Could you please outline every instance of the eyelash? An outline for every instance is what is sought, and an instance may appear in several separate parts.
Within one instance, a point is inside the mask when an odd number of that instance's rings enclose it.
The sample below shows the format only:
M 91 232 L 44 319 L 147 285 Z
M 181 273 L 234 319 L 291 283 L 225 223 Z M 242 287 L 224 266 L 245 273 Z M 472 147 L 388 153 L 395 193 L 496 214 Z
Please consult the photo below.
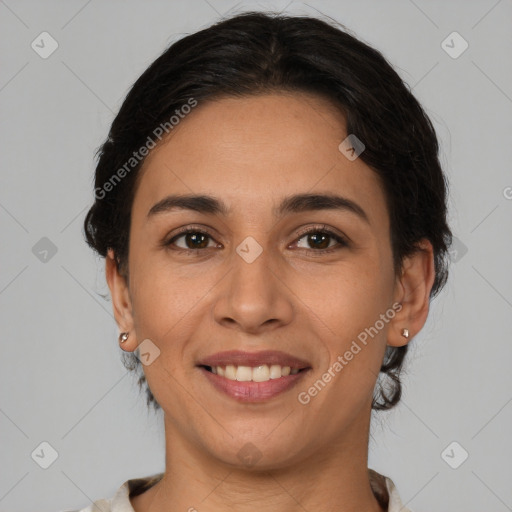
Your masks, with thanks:
M 331 247 L 326 249 L 303 249 L 308 254 L 316 256 L 333 252 L 349 245 L 346 239 L 328 228 L 324 225 L 319 225 L 305 230 L 298 233 L 297 242 L 309 234 L 322 234 L 327 235 L 334 239 L 338 242 L 338 246 Z M 201 228 L 188 227 L 184 228 L 171 238 L 162 244 L 166 247 L 170 247 L 176 240 L 189 233 L 197 234 L 199 233 L 209 237 L 214 240 L 212 236 L 206 231 Z M 197 255 L 209 248 L 197 249 L 186 249 L 173 247 L 172 250 L 188 254 L 192 256 Z

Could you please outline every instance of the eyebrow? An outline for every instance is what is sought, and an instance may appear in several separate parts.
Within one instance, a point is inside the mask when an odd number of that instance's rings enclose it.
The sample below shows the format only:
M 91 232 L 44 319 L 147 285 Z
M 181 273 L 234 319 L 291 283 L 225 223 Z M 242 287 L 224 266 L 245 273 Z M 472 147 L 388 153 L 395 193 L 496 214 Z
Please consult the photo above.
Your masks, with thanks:
M 282 217 L 288 214 L 320 210 L 338 210 L 350 212 L 356 215 L 369 224 L 369 220 L 368 216 L 361 206 L 349 199 L 335 194 L 315 194 L 305 193 L 294 195 L 284 198 L 279 206 L 273 209 L 273 213 L 275 217 Z M 190 210 L 206 214 L 228 216 L 231 211 L 223 201 L 212 196 L 204 195 L 169 195 L 152 206 L 147 215 L 148 218 L 160 213 L 163 213 L 175 210 Z

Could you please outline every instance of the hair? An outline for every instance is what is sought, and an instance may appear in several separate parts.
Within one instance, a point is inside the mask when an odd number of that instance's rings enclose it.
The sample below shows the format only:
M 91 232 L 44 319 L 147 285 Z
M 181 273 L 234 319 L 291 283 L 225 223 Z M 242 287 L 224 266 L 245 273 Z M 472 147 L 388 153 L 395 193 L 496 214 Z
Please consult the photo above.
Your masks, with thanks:
M 359 157 L 381 178 L 390 220 L 390 234 L 395 272 L 400 272 L 403 259 L 419 250 L 418 242 L 425 237 L 432 243 L 434 254 L 435 278 L 430 294 L 432 299 L 446 283 L 448 272 L 448 249 L 452 241 L 452 234 L 446 220 L 448 185 L 438 158 L 438 141 L 432 123 L 410 90 L 380 52 L 348 33 L 347 29 L 313 17 L 257 12 L 248 12 L 225 19 L 179 40 L 168 47 L 133 84 L 113 122 L 107 139 L 97 151 L 98 160 L 95 175 L 95 200 L 84 221 L 86 242 L 104 258 L 109 248 L 113 249 L 118 268 L 128 280 L 128 253 L 131 210 L 143 159 L 133 161 L 134 151 L 149 143 L 159 126 L 169 127 L 169 117 L 193 100 L 200 103 L 225 97 L 243 97 L 268 93 L 308 93 L 326 98 L 344 113 L 347 133 L 356 135 L 366 147 Z M 390 410 L 400 399 L 402 391 L 400 375 L 409 344 L 398 347 L 387 346 L 374 392 L 372 410 Z M 131 352 L 123 352 L 123 363 L 128 370 L 139 370 L 139 388 L 146 384 L 147 404 L 160 408 L 147 384 L 139 359 Z

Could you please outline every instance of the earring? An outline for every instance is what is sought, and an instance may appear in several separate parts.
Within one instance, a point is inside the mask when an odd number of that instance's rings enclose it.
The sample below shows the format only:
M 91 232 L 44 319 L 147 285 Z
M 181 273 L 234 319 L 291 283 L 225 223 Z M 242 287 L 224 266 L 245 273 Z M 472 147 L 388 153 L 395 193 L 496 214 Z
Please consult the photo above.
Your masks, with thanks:
M 401 333 L 403 337 L 408 338 L 409 336 L 409 330 L 407 328 L 403 328 Z
M 120 343 L 124 343 L 128 338 L 129 336 L 129 332 L 122 332 L 124 333 L 120 333 L 119 337 L 119 341 Z

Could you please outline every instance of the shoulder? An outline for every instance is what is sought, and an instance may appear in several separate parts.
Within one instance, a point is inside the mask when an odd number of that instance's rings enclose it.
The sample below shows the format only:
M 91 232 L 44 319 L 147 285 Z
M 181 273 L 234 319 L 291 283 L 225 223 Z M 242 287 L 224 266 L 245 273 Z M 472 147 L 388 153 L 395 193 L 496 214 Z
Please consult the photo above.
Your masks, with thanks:
M 392 479 L 369 468 L 370 483 L 375 496 L 383 508 L 389 512 L 414 512 L 403 505 L 397 488 Z
M 135 496 L 144 492 L 159 481 L 163 476 L 163 472 L 149 476 L 130 479 L 124 482 L 115 493 L 113 497 L 106 499 L 100 499 L 95 501 L 83 509 L 63 510 L 58 512 L 135 512 L 130 502 L 130 498 Z
M 84 508 L 80 509 L 72 509 L 74 510 L 69 509 L 58 511 L 61 512 L 112 512 L 112 499 L 100 499 L 95 501 L 90 505 Z

